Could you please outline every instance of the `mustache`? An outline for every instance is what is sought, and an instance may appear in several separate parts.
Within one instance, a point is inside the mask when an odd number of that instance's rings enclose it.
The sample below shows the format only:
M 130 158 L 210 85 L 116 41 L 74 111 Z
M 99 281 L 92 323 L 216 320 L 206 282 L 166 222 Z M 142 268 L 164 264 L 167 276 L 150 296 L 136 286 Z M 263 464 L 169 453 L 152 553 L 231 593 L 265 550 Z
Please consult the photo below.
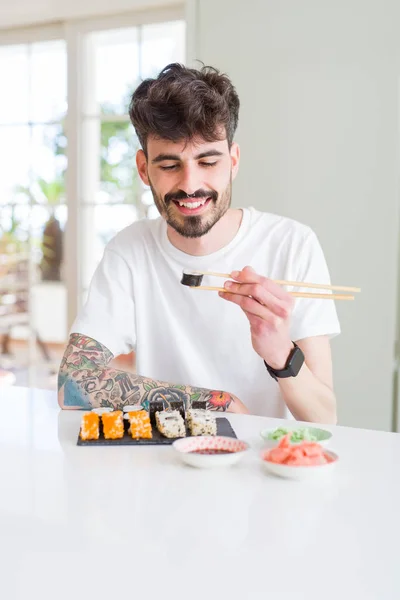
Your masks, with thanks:
M 189 195 L 182 190 L 180 190 L 166 194 L 164 198 L 165 203 L 170 203 L 168 202 L 174 201 L 185 200 L 189 198 L 211 198 L 214 202 L 218 199 L 218 194 L 216 191 L 200 189 L 194 193 Z

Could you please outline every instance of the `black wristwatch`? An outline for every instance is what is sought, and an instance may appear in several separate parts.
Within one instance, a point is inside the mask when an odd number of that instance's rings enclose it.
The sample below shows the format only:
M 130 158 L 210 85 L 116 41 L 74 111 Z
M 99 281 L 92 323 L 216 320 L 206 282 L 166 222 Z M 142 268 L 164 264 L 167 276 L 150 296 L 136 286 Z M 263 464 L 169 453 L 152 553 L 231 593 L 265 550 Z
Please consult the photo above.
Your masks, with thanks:
M 293 342 L 294 347 L 290 353 L 284 369 L 280 370 L 274 369 L 270 366 L 264 361 L 264 363 L 269 373 L 276 381 L 280 378 L 284 378 L 295 377 L 297 376 L 304 362 L 305 358 L 303 353 L 301 349 Z

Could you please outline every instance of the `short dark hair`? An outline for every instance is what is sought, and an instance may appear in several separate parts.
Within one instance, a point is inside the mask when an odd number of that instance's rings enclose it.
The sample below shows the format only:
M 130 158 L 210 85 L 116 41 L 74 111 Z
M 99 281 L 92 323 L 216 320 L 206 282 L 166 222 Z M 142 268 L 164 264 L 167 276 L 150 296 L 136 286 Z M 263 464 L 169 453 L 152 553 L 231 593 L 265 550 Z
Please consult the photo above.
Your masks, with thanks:
M 238 95 L 228 76 L 209 66 L 203 66 L 199 71 L 177 63 L 171 63 L 161 71 L 156 79 L 146 79 L 136 89 L 132 96 L 129 109 L 129 114 L 144 152 L 147 154 L 147 139 L 150 134 L 173 141 L 184 140 L 188 141 L 198 136 L 207 141 L 213 141 L 226 138 L 231 148 L 238 121 L 240 103 Z M 223 128 L 224 134 L 220 134 Z

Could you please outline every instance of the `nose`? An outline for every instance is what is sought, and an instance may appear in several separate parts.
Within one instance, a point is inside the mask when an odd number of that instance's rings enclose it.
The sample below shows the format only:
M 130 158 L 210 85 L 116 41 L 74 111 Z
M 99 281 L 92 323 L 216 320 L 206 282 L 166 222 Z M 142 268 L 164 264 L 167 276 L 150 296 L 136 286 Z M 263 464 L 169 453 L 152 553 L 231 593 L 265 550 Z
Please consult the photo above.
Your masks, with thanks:
M 192 166 L 186 165 L 182 170 L 181 174 L 182 174 L 179 184 L 179 188 L 185 192 L 189 195 L 193 194 L 202 187 L 202 182 L 200 178 L 196 172 L 196 169 Z

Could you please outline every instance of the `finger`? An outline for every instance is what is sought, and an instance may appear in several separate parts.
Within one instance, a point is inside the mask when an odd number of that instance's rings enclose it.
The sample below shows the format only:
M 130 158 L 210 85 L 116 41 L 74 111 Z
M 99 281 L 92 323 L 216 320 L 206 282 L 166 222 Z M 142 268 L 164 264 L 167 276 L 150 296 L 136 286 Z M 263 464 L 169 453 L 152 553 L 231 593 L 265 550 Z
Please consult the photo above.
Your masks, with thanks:
M 282 321 L 282 318 L 274 313 L 265 306 L 261 304 L 256 300 L 247 296 L 226 292 L 219 292 L 219 295 L 228 301 L 237 304 L 245 312 L 261 318 L 270 324 L 275 330 Z
M 257 327 L 261 326 L 265 324 L 265 322 L 263 319 L 244 310 L 243 312 L 244 312 L 248 319 L 251 326 L 253 327 Z
M 226 282 L 224 287 L 232 293 L 244 296 L 248 296 L 256 300 L 261 304 L 265 306 L 281 318 L 286 319 L 290 314 L 292 306 L 292 300 L 290 296 L 290 301 L 280 299 L 267 290 L 262 284 L 256 283 L 244 284 L 246 283 L 240 283 Z
M 248 319 L 252 332 L 258 335 L 262 334 L 267 327 L 268 332 L 271 328 L 272 323 L 270 323 L 259 317 L 250 313 L 247 311 L 243 311 Z
M 283 300 L 288 298 L 293 299 L 284 288 L 277 284 L 272 280 L 259 274 L 250 266 L 246 266 L 242 271 L 233 271 L 231 274 L 233 279 L 241 283 L 258 283 L 260 284 L 277 297 Z

